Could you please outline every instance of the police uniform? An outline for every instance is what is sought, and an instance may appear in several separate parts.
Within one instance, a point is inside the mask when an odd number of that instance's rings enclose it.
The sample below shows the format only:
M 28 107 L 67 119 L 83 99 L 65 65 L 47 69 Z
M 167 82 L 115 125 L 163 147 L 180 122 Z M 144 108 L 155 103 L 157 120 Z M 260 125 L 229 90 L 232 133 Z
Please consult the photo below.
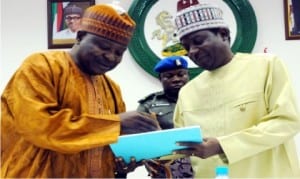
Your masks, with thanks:
M 143 99 L 139 100 L 139 105 L 137 111 L 144 112 L 151 114 L 155 114 L 160 125 L 162 129 L 170 129 L 174 127 L 173 122 L 173 113 L 176 103 L 176 101 L 172 101 L 168 99 L 163 91 L 159 92 L 153 93 Z
M 177 102 L 173 99 L 168 98 L 164 91 L 160 91 L 160 92 L 153 93 L 138 101 L 139 102 L 138 111 L 150 113 L 151 114 L 155 114 L 160 125 L 162 129 L 169 129 L 174 127 L 173 122 L 173 113 L 176 103 Z M 183 69 L 187 69 L 188 67 L 187 62 L 183 57 L 179 56 L 170 56 L 172 57 L 168 57 L 161 60 L 155 65 L 154 70 L 157 73 L 161 73 L 172 70 L 183 68 Z

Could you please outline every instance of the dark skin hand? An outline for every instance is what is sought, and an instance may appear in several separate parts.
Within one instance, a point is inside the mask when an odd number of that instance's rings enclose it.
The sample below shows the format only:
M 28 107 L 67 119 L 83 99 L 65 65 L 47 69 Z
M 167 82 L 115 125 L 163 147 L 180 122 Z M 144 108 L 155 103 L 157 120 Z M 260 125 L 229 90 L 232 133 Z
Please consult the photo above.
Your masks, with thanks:
M 116 167 L 115 172 L 116 172 L 118 176 L 122 176 L 126 178 L 127 173 L 134 171 L 137 167 L 143 165 L 143 161 L 138 161 L 138 163 L 134 157 L 132 157 L 130 163 L 128 164 L 124 161 L 122 157 L 116 157 L 115 160 Z
M 189 156 L 195 156 L 205 159 L 215 155 L 222 154 L 224 153 L 223 150 L 220 145 L 218 140 L 215 138 L 204 138 L 202 143 L 192 142 L 178 142 L 177 144 L 181 146 L 186 146 L 187 148 L 173 151 L 173 154 L 183 154 Z
M 169 177 L 171 175 L 166 166 L 172 162 L 171 160 L 161 161 L 154 160 L 148 159 L 150 160 L 144 160 L 137 162 L 134 157 L 132 157 L 130 163 L 128 164 L 124 161 L 122 157 L 116 157 L 115 160 L 116 167 L 115 171 L 118 177 L 121 178 L 126 178 L 127 173 L 134 171 L 137 167 L 144 165 L 149 173 L 150 176 L 156 178 L 166 178 L 166 173 Z
M 150 177 L 155 178 L 163 178 L 170 177 L 171 175 L 171 170 L 170 172 L 169 167 L 172 162 L 172 160 L 163 160 L 161 161 L 157 160 L 153 160 L 149 159 L 144 161 L 144 165 L 149 174 Z
M 121 133 L 122 135 L 127 134 L 133 134 L 137 133 L 148 132 L 157 130 L 161 130 L 159 124 L 154 115 L 146 113 L 134 111 L 130 111 L 132 112 L 128 112 L 120 113 L 119 115 L 121 119 Z M 117 178 L 126 178 L 127 173 L 130 172 L 134 171 L 137 167 L 143 165 L 143 161 L 137 161 L 133 156 L 131 159 L 130 163 L 127 164 L 123 159 L 122 157 L 117 157 L 115 158 L 116 170 L 115 168 Z
M 121 113 L 119 115 L 121 119 L 121 134 L 134 134 L 138 133 L 147 132 L 158 130 L 160 130 L 159 124 L 155 117 L 152 115 L 145 113 L 144 113 L 133 111 L 129 112 Z

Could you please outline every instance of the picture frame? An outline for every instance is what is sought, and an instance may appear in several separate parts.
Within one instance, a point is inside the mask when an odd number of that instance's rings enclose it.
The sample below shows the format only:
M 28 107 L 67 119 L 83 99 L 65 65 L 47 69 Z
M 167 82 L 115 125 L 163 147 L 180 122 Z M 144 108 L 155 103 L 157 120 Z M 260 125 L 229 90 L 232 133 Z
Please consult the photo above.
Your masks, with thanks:
M 169 6 L 170 1 L 148 0 L 134 0 L 129 9 L 128 13 L 135 21 L 137 25 L 130 43 L 128 47 L 129 51 L 134 59 L 140 67 L 153 77 L 158 78 L 158 74 L 153 69 L 157 62 L 166 56 L 162 54 L 170 49 L 172 52 L 174 48 L 179 55 L 187 59 L 190 78 L 192 79 L 203 71 L 203 70 L 192 62 L 184 53 L 184 49 L 180 43 L 171 44 L 164 47 L 159 39 L 160 38 L 152 38 L 158 34 L 163 34 L 172 35 L 175 31 L 174 24 L 169 27 L 170 24 L 175 22 L 173 20 L 176 10 L 176 5 Z M 251 52 L 255 44 L 257 36 L 257 22 L 255 12 L 248 0 L 210 0 L 225 8 L 224 9 L 224 16 L 227 16 L 226 20 L 230 21 L 231 41 L 232 41 L 231 48 L 233 52 Z M 166 29 L 173 29 L 172 32 L 163 31 Z M 157 23 L 157 18 L 161 22 Z M 168 19 L 159 19 L 164 17 Z M 160 24 L 164 23 L 164 27 Z M 158 28 L 159 33 L 156 33 Z M 161 12 L 163 16 L 160 16 Z
M 81 17 L 84 10 L 90 6 L 95 4 L 95 0 L 47 0 L 47 22 L 48 28 L 47 26 L 48 34 L 48 49 L 63 48 L 71 48 L 76 40 L 76 28 L 78 29 L 81 21 Z
M 285 33 L 285 39 L 288 40 L 299 40 L 300 38 L 300 1 L 298 0 L 283 0 L 284 14 Z

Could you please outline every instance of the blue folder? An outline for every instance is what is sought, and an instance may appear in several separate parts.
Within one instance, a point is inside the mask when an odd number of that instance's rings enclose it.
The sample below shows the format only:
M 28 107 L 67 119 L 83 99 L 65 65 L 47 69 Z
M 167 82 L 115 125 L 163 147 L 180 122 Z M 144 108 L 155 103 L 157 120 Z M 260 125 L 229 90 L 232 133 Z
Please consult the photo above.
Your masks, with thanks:
M 144 159 L 151 159 L 172 154 L 173 150 L 185 148 L 185 146 L 180 146 L 176 145 L 176 142 L 185 141 L 202 142 L 202 138 L 201 131 L 199 126 L 190 126 L 188 127 L 176 128 L 165 130 L 156 131 L 136 134 L 132 134 L 120 136 L 117 143 L 109 144 L 116 157 L 123 157 L 125 162 L 129 163 L 131 157 L 135 157 L 137 162 Z

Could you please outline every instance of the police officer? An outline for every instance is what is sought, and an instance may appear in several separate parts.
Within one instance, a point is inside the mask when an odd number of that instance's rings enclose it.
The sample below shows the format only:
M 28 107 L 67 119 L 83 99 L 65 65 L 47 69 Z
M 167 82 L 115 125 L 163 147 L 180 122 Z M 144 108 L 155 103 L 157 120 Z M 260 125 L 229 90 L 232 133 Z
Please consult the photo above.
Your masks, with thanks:
M 173 128 L 173 112 L 177 99 L 180 88 L 188 82 L 189 78 L 188 72 L 187 61 L 183 58 L 179 56 L 172 56 L 163 59 L 158 62 L 154 68 L 154 71 L 158 73 L 158 77 L 163 87 L 163 91 L 152 93 L 144 98 L 138 101 L 139 105 L 137 109 L 138 111 L 150 113 L 155 114 L 159 122 L 162 129 L 168 129 Z
M 156 117 L 162 129 L 170 129 L 174 127 L 173 122 L 173 114 L 177 99 L 180 88 L 186 84 L 189 80 L 188 67 L 187 61 L 183 57 L 177 56 L 172 56 L 163 59 L 158 62 L 154 68 L 154 71 L 158 73 L 158 77 L 162 85 L 163 90 L 158 92 L 152 93 L 144 98 L 138 101 L 139 103 L 137 110 L 141 112 L 144 112 L 156 115 Z M 170 167 L 158 161 L 153 160 L 149 160 L 145 163 L 145 167 L 153 178 L 192 178 L 193 174 L 189 159 L 188 158 L 184 158 L 169 162 Z

